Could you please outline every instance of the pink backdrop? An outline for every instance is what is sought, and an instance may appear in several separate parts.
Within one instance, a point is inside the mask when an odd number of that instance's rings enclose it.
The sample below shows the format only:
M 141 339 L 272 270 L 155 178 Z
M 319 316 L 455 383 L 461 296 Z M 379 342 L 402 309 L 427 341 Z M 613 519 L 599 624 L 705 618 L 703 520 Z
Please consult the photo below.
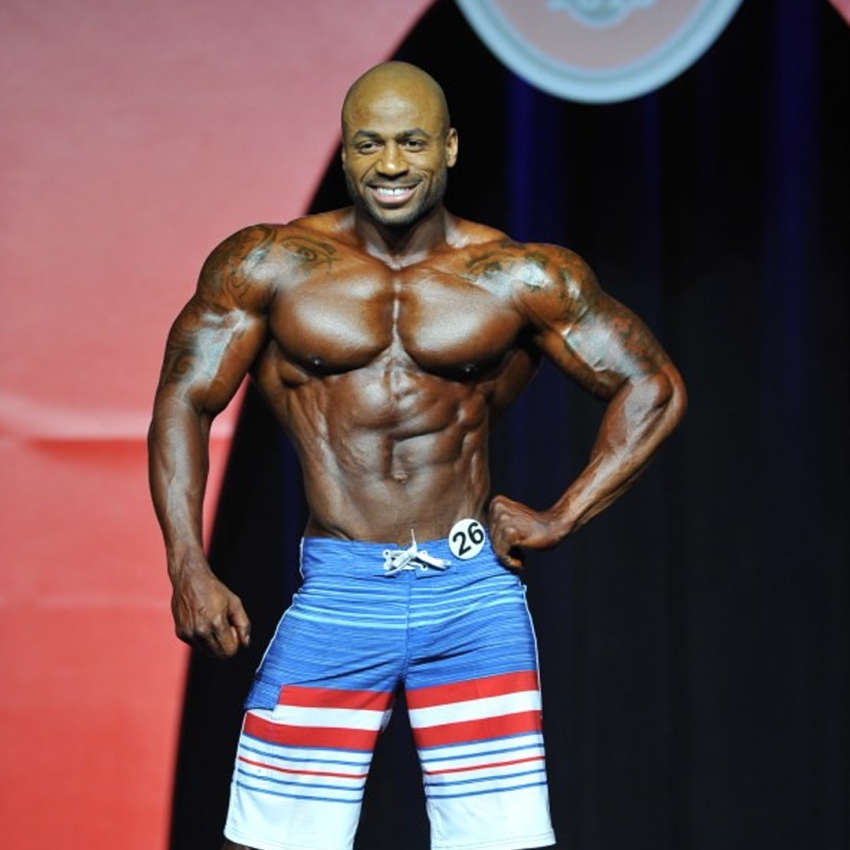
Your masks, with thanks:
M 171 319 L 189 295 L 204 255 L 225 235 L 252 221 L 288 219 L 303 212 L 337 142 L 339 103 L 348 83 L 366 67 L 388 56 L 428 5 L 430 0 L 324 0 L 320 3 L 145 0 L 137 5 L 111 0 L 8 0 L 0 6 L 0 249 L 2 328 L 0 335 L 0 429 L 2 521 L 0 741 L 0 818 L 4 847 L 119 847 L 123 850 L 165 848 L 174 754 L 187 653 L 172 635 L 161 545 L 146 491 L 144 438 L 165 335 Z M 219 478 L 232 415 L 215 430 L 214 483 Z

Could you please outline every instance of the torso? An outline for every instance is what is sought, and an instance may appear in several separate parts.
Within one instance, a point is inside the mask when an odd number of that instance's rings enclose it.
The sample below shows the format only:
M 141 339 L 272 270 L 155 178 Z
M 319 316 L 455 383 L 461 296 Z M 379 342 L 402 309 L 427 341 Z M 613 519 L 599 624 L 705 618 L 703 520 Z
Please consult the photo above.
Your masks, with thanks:
M 329 214 L 274 230 L 266 260 L 279 270 L 269 314 L 269 342 L 253 372 L 259 388 L 291 437 L 301 460 L 311 517 L 307 534 L 407 543 L 412 529 L 420 541 L 445 536 L 456 520 L 466 517 L 484 519 L 489 491 L 487 436 L 493 418 L 515 398 L 532 376 L 537 360 L 526 338 L 526 323 L 514 305 L 511 287 L 499 275 L 479 273 L 488 242 L 502 236 L 494 231 L 477 232 L 419 261 L 397 269 L 361 250 L 340 225 L 340 214 Z

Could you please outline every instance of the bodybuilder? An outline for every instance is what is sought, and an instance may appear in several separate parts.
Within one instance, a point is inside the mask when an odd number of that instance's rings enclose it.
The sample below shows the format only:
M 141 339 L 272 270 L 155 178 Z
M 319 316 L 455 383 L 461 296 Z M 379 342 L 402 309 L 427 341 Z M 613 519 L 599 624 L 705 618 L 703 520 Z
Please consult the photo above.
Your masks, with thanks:
M 628 489 L 684 414 L 685 396 L 680 376 L 642 321 L 602 291 L 582 259 L 560 246 L 517 244 L 498 231 L 454 217 L 443 205 L 447 173 L 458 157 L 458 143 L 440 86 L 422 70 L 402 63 L 385 63 L 364 74 L 351 88 L 343 105 L 343 167 L 353 207 L 280 224 L 251 226 L 218 245 L 202 268 L 197 290 L 171 328 L 150 431 L 150 474 L 154 503 L 165 538 L 177 635 L 223 659 L 250 642 L 250 622 L 239 599 L 213 575 L 203 554 L 201 521 L 210 424 L 249 373 L 297 449 L 310 512 L 302 546 L 302 585 L 267 651 L 248 700 L 233 780 L 226 846 L 266 850 L 342 850 L 351 846 L 372 749 L 398 689 L 404 687 L 423 772 L 434 848 L 519 848 L 553 844 L 548 814 L 535 647 L 518 577 L 523 549 L 550 548 L 598 514 Z M 524 390 L 542 356 L 608 405 L 586 467 L 552 507 L 538 511 L 489 490 L 488 434 L 492 421 Z

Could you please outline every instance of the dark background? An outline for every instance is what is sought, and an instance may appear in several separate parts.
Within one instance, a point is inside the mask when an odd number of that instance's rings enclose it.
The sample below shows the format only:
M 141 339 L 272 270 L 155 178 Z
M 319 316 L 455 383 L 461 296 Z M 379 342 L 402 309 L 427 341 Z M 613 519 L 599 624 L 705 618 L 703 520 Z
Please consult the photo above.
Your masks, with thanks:
M 689 417 L 630 495 L 556 550 L 529 557 L 526 578 L 540 646 L 552 813 L 560 847 L 586 850 L 725 850 L 749 848 L 844 850 L 848 847 L 847 624 L 848 510 L 848 288 L 850 284 L 850 30 L 827 2 L 747 0 L 712 49 L 691 69 L 656 93 L 616 105 L 582 105 L 551 98 L 514 77 L 487 52 L 451 2 L 439 0 L 396 54 L 429 70 L 444 86 L 461 139 L 460 163 L 450 177 L 448 207 L 460 215 L 504 229 L 517 239 L 565 244 L 587 259 L 608 291 L 644 317 L 680 367 L 690 390 Z M 297 541 L 306 518 L 297 461 L 257 396 L 248 392 L 234 442 L 211 547 L 213 567 L 242 597 L 254 621 L 254 647 L 237 661 L 224 665 L 195 655 L 190 665 L 174 803 L 172 850 L 219 848 L 242 700 L 265 644 L 297 584 Z M 602 409 L 546 366 L 493 436 L 494 488 L 542 509 L 552 503 L 584 464 Z M 398 710 L 375 755 L 357 846 L 363 850 L 424 850 L 429 843 L 418 771 L 403 711 Z M 336 160 L 315 199 L 315 211 L 347 204 Z

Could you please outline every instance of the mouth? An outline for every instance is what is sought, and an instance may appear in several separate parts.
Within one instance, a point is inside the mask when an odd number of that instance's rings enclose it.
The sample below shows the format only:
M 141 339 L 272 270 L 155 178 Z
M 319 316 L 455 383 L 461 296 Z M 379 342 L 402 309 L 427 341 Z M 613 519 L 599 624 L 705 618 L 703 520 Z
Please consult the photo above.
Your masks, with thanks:
M 381 206 L 390 207 L 400 206 L 407 202 L 413 195 L 418 184 L 399 186 L 370 185 L 368 188 L 371 195 Z

